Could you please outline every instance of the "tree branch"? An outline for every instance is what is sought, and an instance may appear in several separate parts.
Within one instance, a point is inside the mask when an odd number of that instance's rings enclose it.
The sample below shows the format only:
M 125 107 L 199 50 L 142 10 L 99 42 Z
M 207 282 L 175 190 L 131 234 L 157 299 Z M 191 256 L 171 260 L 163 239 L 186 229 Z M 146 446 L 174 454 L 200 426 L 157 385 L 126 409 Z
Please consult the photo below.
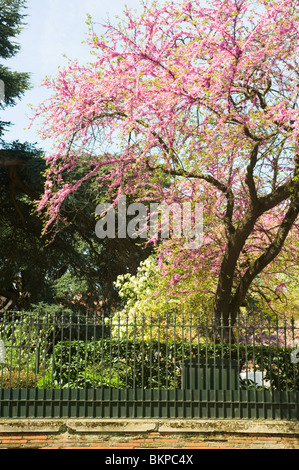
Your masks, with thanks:
M 245 179 L 245 181 L 249 189 L 250 199 L 252 206 L 256 206 L 257 200 L 257 194 L 254 180 L 253 176 L 253 172 L 257 161 L 257 157 L 258 153 L 259 143 L 256 143 L 253 148 L 252 152 L 251 153 L 250 162 L 248 166 L 247 167 L 247 171 Z
M 299 195 L 297 191 L 294 197 L 291 201 L 289 207 L 273 241 L 259 258 L 254 261 L 247 270 L 241 280 L 232 300 L 231 305 L 233 306 L 241 304 L 246 295 L 250 285 L 254 278 L 260 274 L 263 269 L 273 261 L 280 252 L 283 246 L 287 236 L 293 225 L 299 213 Z
M 226 185 L 222 183 L 215 178 L 213 176 L 195 172 L 194 171 L 188 172 L 183 169 L 173 169 L 167 168 L 162 165 L 158 165 L 154 167 L 150 166 L 149 162 L 147 160 L 147 165 L 150 170 L 154 171 L 158 169 L 162 170 L 163 172 L 172 176 L 176 176 L 190 178 L 201 179 L 209 183 L 221 191 L 225 196 L 227 200 L 227 205 L 226 212 L 224 218 L 224 222 L 226 227 L 230 234 L 234 233 L 235 229 L 232 223 L 232 219 L 234 206 L 234 195 L 232 190 Z

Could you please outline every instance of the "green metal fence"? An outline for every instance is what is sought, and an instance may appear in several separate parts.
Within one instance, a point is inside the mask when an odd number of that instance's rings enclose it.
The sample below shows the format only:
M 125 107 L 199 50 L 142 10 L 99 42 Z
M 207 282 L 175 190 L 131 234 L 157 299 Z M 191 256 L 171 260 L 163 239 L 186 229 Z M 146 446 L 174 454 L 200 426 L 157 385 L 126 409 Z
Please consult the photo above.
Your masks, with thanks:
M 235 323 L 219 321 L 209 317 L 176 315 L 172 314 L 148 318 L 143 316 L 126 317 L 116 315 L 111 319 L 103 319 L 96 315 L 40 315 L 32 313 L 8 312 L 0 315 L 0 418 L 193 418 L 286 419 L 293 420 L 299 418 L 299 329 L 295 321 L 271 317 L 237 318 Z

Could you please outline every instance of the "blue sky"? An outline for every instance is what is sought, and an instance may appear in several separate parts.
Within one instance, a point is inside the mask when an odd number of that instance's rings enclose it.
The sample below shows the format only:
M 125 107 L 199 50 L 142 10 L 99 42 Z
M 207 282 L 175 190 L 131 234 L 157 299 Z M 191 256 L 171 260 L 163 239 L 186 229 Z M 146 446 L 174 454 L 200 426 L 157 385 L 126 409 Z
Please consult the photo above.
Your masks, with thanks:
M 78 59 L 81 64 L 92 60 L 88 46 L 81 43 L 87 38 L 88 28 L 85 22 L 87 13 L 91 15 L 94 21 L 104 24 L 108 14 L 112 21 L 116 15 L 122 16 L 125 4 L 130 8 L 139 10 L 141 8 L 139 0 L 45 0 L 27 0 L 27 16 L 25 20 L 27 24 L 17 40 L 21 46 L 21 50 L 14 58 L 4 61 L 4 65 L 16 71 L 30 72 L 32 89 L 26 93 L 16 106 L 6 109 L 1 116 L 1 120 L 13 122 L 13 126 L 3 135 L 6 142 L 16 140 L 36 143 L 46 151 L 51 151 L 52 142 L 48 140 L 41 140 L 38 134 L 38 125 L 28 130 L 29 118 L 32 114 L 30 104 L 35 107 L 47 97 L 47 89 L 39 86 L 45 76 L 57 76 L 58 66 L 62 67 L 68 63 L 64 55 L 71 59 Z

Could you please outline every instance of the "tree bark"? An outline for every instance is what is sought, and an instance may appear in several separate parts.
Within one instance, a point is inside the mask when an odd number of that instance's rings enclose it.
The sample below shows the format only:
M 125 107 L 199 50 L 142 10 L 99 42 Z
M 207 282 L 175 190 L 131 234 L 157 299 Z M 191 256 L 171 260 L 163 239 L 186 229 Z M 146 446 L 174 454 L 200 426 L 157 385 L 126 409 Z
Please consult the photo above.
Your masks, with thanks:
M 217 331 L 216 336 L 225 342 L 229 342 L 229 322 L 231 325 L 235 322 L 236 316 L 236 312 L 231 312 L 232 292 L 236 268 L 239 257 L 248 237 L 252 231 L 260 212 L 249 210 L 245 215 L 241 223 L 234 233 L 229 235 L 225 253 L 221 265 L 217 288 L 214 300 L 214 314 Z
M 262 271 L 265 267 L 271 263 L 280 252 L 289 233 L 299 213 L 299 192 L 297 189 L 292 198 L 287 211 L 279 227 L 274 240 L 257 259 L 252 262 L 240 280 L 234 292 L 233 291 L 233 284 L 236 266 L 242 249 L 259 215 L 259 212 L 249 214 L 244 218 L 244 222 L 228 240 L 227 248 L 222 262 L 214 305 L 214 314 L 218 331 L 216 336 L 226 343 L 233 340 L 230 328 L 234 324 L 241 305 L 244 301 L 252 282 Z

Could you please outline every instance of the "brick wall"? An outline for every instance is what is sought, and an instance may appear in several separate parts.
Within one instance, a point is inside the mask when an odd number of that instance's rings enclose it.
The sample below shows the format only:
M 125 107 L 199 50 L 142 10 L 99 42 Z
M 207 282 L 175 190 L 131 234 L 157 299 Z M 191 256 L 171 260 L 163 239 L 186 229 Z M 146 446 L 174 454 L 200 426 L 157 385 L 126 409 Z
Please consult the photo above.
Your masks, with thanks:
M 299 449 L 299 424 L 295 422 L 273 421 L 195 420 L 93 420 L 86 419 L 78 420 L 18 420 L 0 419 L 0 449 L 20 448 L 75 449 L 112 449 L 116 450 L 127 449 L 234 449 Z

